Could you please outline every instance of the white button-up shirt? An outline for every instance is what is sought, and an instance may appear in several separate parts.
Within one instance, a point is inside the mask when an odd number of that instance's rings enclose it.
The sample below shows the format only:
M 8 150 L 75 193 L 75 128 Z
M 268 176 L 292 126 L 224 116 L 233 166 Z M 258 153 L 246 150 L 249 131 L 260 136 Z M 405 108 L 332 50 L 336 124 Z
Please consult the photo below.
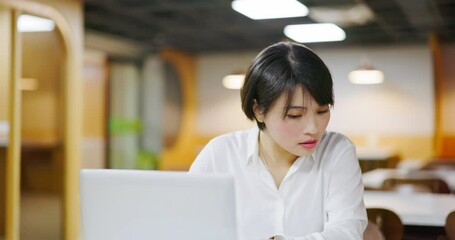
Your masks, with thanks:
M 363 233 L 367 223 L 366 211 L 363 201 L 363 185 L 361 179 L 361 174 L 354 146 L 346 137 L 338 133 L 326 132 L 313 154 L 299 157 L 290 168 L 278 189 L 275 184 L 272 176 L 258 155 L 258 140 L 259 128 L 254 128 L 250 130 L 234 132 L 217 137 L 211 140 L 200 153 L 190 168 L 190 173 L 229 173 L 234 177 L 236 190 L 238 228 L 240 240 L 255 240 L 266 239 L 275 235 L 280 235 L 290 240 L 309 240 L 314 239 L 337 240 L 350 240 L 363 239 Z

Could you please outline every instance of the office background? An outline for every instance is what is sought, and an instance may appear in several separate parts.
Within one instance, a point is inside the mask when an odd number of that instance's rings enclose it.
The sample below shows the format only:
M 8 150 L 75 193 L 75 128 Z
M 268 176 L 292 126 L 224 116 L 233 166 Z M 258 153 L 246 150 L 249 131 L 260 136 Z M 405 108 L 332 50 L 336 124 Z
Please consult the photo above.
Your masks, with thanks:
M 222 78 L 229 74 L 245 71 L 251 60 L 264 46 L 286 38 L 281 34 L 271 34 L 273 40 L 265 38 L 267 30 L 258 26 L 256 39 L 253 27 L 248 37 L 219 39 L 226 47 L 216 49 L 216 40 L 199 40 L 198 36 L 164 44 L 160 34 L 149 46 L 139 41 L 143 27 L 135 34 L 128 31 L 135 28 L 123 19 L 104 19 L 99 22 L 115 22 L 118 28 L 128 24 L 131 29 L 116 33 L 115 27 L 109 32 L 96 25 L 97 11 L 109 12 L 106 6 L 125 6 L 126 2 L 108 1 L 100 3 L 69 0 L 11 1 L 0 1 L 0 156 L 0 206 L 0 235 L 8 239 L 35 239 L 42 229 L 52 229 L 43 235 L 43 239 L 77 239 L 79 234 L 78 175 L 79 168 L 117 168 L 186 170 L 202 147 L 213 137 L 226 132 L 248 128 L 255 125 L 246 119 L 240 108 L 239 90 L 227 89 L 222 85 Z M 440 33 L 434 29 L 419 27 L 416 17 L 406 18 L 408 11 L 428 11 L 394 3 L 390 6 L 364 1 L 379 17 L 375 22 L 386 19 L 386 10 L 402 12 L 395 18 L 400 22 L 404 18 L 414 34 L 384 38 L 374 32 L 393 29 L 393 22 L 381 30 L 378 24 L 344 43 L 307 44 L 327 63 L 333 75 L 336 101 L 329 129 L 342 132 L 351 138 L 363 154 L 398 157 L 402 163 L 422 165 L 437 158 L 453 158 L 455 154 L 455 100 L 455 72 L 451 66 L 455 59 L 455 46 L 453 42 L 453 3 L 449 1 L 419 1 L 418 6 L 430 6 L 437 9 L 442 20 Z M 55 20 L 57 27 L 53 32 L 18 33 L 12 28 L 19 13 L 35 14 Z M 347 80 L 349 72 L 359 67 L 360 62 L 366 58 L 385 75 L 384 83 L 376 85 L 354 85 Z M 208 11 L 215 5 L 230 5 L 220 1 L 215 4 L 183 5 L 188 10 Z M 239 24 L 238 19 L 245 17 L 229 13 L 232 17 L 232 25 Z M 40 208 L 39 202 L 51 207 L 47 211 L 37 212 Z M 39 217 L 47 217 L 48 226 L 40 226 Z M 163 3 L 147 3 L 149 8 L 154 4 L 165 10 Z M 326 5 L 352 2 L 325 1 Z M 195 29 L 201 36 L 210 33 Z M 19 80 L 23 86 L 32 86 L 28 89 L 20 89 Z M 306 1 L 316 7 L 316 1 Z M 274 22 L 281 27 L 284 21 Z M 39 219 L 29 218 L 33 214 Z

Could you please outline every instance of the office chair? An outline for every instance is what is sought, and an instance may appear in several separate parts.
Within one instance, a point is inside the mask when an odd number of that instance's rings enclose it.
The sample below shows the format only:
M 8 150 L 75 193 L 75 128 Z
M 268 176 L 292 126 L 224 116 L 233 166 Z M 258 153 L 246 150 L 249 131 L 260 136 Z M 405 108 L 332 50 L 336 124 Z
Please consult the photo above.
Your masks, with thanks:
M 437 178 L 389 178 L 384 180 L 381 189 L 386 191 L 409 192 L 420 192 L 441 193 L 449 194 L 451 193 L 450 189 L 448 185 L 444 180 Z
M 439 170 L 448 171 L 455 170 L 455 159 L 450 159 L 446 158 L 448 159 L 434 159 L 425 165 L 420 169 L 424 170 Z
M 363 235 L 363 239 L 366 240 L 385 240 L 385 238 L 378 226 L 374 223 L 370 221 L 368 221 L 368 224 Z
M 367 212 L 368 220 L 376 225 L 384 236 L 386 240 L 401 240 L 403 236 L 404 232 L 404 227 L 398 215 L 392 211 L 387 209 L 381 208 L 367 208 Z
M 446 220 L 445 227 L 446 234 L 449 240 L 455 240 L 455 211 L 453 211 L 447 216 Z

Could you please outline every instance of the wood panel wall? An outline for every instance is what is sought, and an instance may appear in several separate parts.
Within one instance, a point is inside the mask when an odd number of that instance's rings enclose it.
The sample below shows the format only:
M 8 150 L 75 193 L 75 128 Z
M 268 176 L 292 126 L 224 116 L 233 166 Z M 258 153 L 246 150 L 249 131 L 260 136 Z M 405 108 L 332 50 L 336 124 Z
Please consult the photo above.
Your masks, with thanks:
M 440 137 L 439 141 L 439 145 L 437 149 L 437 157 L 451 159 L 455 161 L 455 69 L 453 65 L 455 61 L 455 44 L 443 44 L 440 45 L 440 64 L 439 68 L 440 72 L 439 87 L 436 89 L 439 101 L 436 103 L 440 106 L 436 108 L 439 112 L 439 118 L 438 125 L 441 126 L 437 129 L 441 132 L 437 135 Z
M 65 51 L 62 40 L 57 31 L 51 32 L 42 32 L 22 33 L 22 77 L 36 79 L 38 83 L 38 89 L 31 91 L 22 91 L 22 138 L 24 142 L 30 142 L 42 145 L 50 145 L 60 143 L 63 137 L 63 85 L 65 80 L 64 73 L 64 67 Z
M 455 80 L 455 70 L 453 67 L 453 63 L 455 60 L 455 44 L 442 43 L 435 34 L 430 37 L 430 46 L 432 50 L 435 85 L 435 137 L 434 142 L 435 154 L 434 158 L 450 159 L 455 161 Z

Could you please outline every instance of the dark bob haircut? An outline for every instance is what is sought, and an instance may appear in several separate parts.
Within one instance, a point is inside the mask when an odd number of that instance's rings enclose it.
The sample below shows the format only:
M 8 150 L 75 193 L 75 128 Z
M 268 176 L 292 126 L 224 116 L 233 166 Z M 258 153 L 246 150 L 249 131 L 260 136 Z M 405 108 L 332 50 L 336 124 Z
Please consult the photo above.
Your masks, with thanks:
M 333 84 L 331 75 L 327 67 L 321 59 L 311 50 L 303 45 L 290 42 L 281 42 L 272 45 L 260 52 L 252 62 L 247 71 L 244 84 L 241 90 L 241 97 L 242 109 L 246 115 L 251 120 L 256 120 L 258 126 L 262 131 L 266 127 L 264 123 L 257 120 L 253 110 L 255 100 L 262 114 L 266 115 L 274 102 L 285 92 L 286 94 L 286 107 L 283 113 L 283 119 L 287 112 L 292 100 L 296 87 L 300 86 L 310 94 L 319 105 L 334 105 L 333 88 Z

